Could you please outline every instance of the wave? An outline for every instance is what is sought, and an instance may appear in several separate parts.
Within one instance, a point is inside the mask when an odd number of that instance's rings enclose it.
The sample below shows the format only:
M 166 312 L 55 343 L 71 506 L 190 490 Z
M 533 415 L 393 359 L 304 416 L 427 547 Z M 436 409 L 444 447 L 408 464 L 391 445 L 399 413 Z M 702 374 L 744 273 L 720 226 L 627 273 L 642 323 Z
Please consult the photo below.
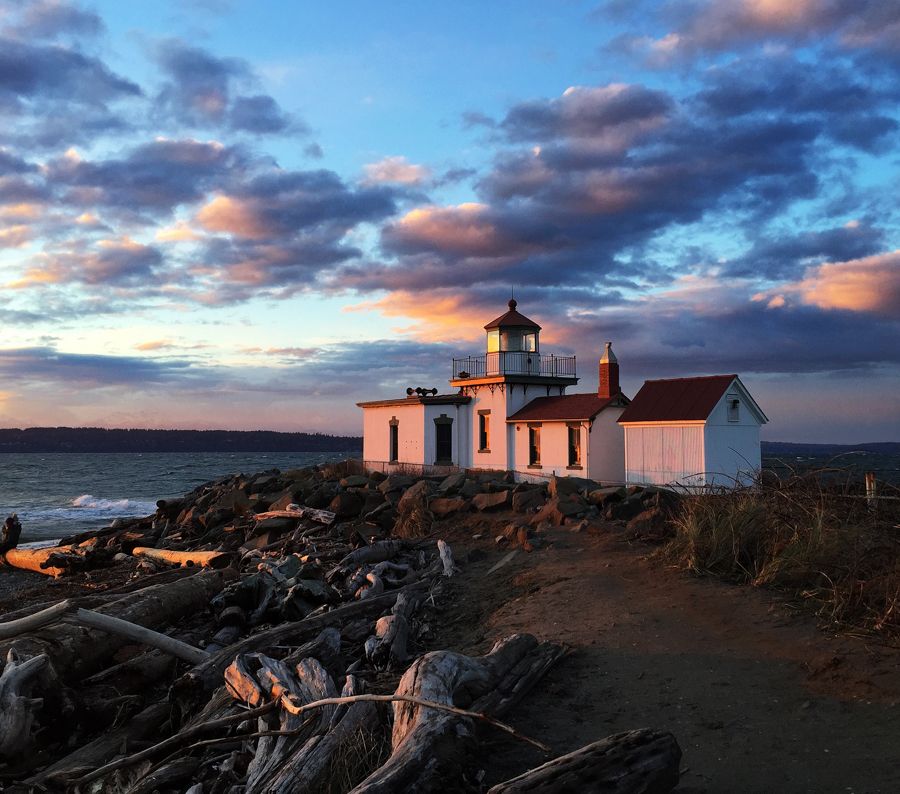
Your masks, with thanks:
M 157 507 L 155 502 L 127 499 L 105 499 L 96 497 L 90 494 L 83 494 L 72 501 L 71 506 L 82 510 L 105 514 L 134 515 L 146 516 L 156 512 Z

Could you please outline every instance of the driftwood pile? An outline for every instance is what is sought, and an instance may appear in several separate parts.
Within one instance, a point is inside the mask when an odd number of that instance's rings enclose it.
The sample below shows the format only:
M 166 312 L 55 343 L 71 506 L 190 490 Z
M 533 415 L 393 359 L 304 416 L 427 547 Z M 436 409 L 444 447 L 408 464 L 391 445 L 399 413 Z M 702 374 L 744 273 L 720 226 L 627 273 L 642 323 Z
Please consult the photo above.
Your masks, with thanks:
M 121 571 L 120 582 L 58 603 L 37 604 L 0 617 L 0 791 L 255 792 L 479 791 L 477 733 L 500 730 L 543 747 L 500 721 L 567 651 L 524 634 L 501 639 L 486 656 L 470 657 L 448 650 L 427 650 L 435 631 L 446 580 L 459 570 L 450 545 L 431 533 L 435 517 L 465 511 L 513 510 L 529 515 L 522 528 L 550 520 L 579 520 L 619 504 L 659 509 L 659 495 L 602 490 L 598 483 L 553 481 L 549 487 L 514 484 L 508 477 L 456 474 L 442 480 L 343 472 L 333 466 L 223 478 L 173 501 L 161 501 L 156 515 L 73 536 L 52 549 L 9 549 L 4 556 L 8 565 L 92 582 L 99 572 Z M 677 784 L 680 751 L 672 735 L 645 730 L 609 738 L 551 762 L 491 791 L 668 791 Z M 531 545 L 528 528 L 515 537 Z M 571 503 L 584 509 L 562 515 Z

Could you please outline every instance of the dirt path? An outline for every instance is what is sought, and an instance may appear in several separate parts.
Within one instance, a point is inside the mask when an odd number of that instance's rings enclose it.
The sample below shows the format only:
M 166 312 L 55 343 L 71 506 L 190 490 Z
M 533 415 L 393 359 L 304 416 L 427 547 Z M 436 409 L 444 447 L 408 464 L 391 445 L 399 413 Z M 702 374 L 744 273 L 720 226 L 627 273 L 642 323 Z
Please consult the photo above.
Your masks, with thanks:
M 648 547 L 631 547 L 613 533 L 571 532 L 560 528 L 547 534 L 548 546 L 529 555 L 522 552 L 493 575 L 486 573 L 503 555 L 488 538 L 476 543 L 454 587 L 459 596 L 447 613 L 440 643 L 470 652 L 484 652 L 494 639 L 520 630 L 569 644 L 575 650 L 510 718 L 513 724 L 565 752 L 615 732 L 643 726 L 671 730 L 684 750 L 681 792 L 900 792 L 900 651 L 872 645 L 859 638 L 823 634 L 808 615 L 789 610 L 767 593 L 689 577 L 646 558 Z M 546 760 L 522 745 L 491 736 L 485 745 L 488 783 L 505 779 Z

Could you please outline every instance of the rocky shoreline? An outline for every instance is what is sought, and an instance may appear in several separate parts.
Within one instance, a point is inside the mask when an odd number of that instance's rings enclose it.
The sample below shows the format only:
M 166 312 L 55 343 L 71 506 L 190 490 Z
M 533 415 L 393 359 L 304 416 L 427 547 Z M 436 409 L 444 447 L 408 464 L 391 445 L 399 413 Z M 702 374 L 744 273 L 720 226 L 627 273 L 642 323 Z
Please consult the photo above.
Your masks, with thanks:
M 589 529 L 594 521 L 615 522 L 627 537 L 654 539 L 662 534 L 679 496 L 663 489 L 607 487 L 581 478 L 552 478 L 548 484 L 517 483 L 504 472 L 461 472 L 441 478 L 363 472 L 350 463 L 227 477 L 200 486 L 180 499 L 159 502 L 157 514 L 66 538 L 54 550 L 8 552 L 6 564 L 31 566 L 35 573 L 0 568 L 0 652 L 5 660 L 0 679 L 0 781 L 11 790 L 107 790 L 117 785 L 131 791 L 423 791 L 480 790 L 477 737 L 521 701 L 567 649 L 523 634 L 499 638 L 490 654 L 473 658 L 436 645 L 448 584 L 469 555 L 459 537 L 492 538 L 495 546 L 528 552 L 541 548 L 548 528 Z M 559 791 L 585 780 L 633 774 L 632 790 L 667 791 L 677 783 L 680 752 L 672 735 L 649 730 L 609 738 L 499 791 L 525 791 L 553 780 Z

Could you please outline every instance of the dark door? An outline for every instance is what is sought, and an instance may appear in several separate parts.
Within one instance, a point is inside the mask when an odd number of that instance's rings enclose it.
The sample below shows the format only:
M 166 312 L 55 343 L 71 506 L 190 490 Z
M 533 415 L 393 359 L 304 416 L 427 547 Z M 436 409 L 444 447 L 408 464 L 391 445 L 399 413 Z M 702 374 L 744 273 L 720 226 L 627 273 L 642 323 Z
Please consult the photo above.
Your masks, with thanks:
M 436 420 L 436 464 L 448 464 L 452 463 L 452 419 L 445 421 Z

